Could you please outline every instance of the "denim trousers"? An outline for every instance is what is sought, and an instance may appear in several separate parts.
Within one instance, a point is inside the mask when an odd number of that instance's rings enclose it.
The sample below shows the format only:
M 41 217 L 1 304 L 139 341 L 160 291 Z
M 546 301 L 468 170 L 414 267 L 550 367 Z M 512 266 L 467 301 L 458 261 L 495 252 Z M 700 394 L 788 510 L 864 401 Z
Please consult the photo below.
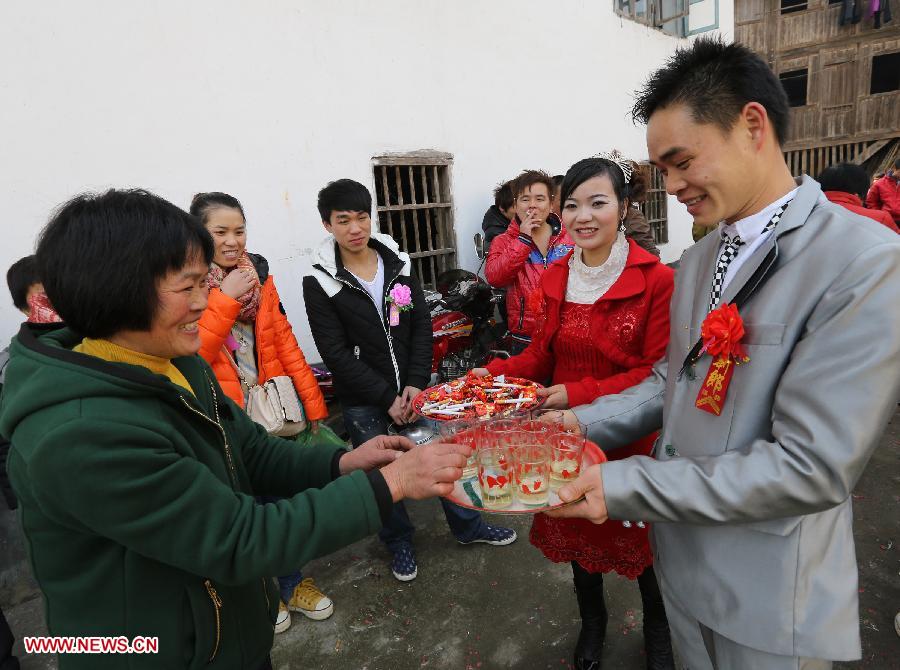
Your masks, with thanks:
M 386 411 L 374 406 L 342 406 L 344 422 L 354 448 L 375 437 L 388 434 L 388 429 L 392 422 Z M 440 498 L 444 513 L 451 532 L 457 540 L 464 543 L 469 542 L 481 535 L 485 524 L 479 512 L 464 508 Z M 411 545 L 414 528 L 402 501 L 394 504 L 391 517 L 379 533 L 379 537 L 392 553 L 406 545 Z M 435 426 L 426 418 L 419 421 Z

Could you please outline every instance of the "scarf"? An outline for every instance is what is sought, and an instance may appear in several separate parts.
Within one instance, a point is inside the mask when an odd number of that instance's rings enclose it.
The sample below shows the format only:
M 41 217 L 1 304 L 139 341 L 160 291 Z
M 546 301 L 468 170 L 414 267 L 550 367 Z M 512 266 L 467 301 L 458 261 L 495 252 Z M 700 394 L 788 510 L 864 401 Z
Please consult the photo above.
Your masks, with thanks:
M 45 292 L 34 292 L 28 298 L 29 312 L 28 321 L 32 323 L 56 323 L 63 322 L 51 305 Z
M 589 267 L 584 264 L 582 258 L 582 249 L 576 245 L 575 250 L 569 260 L 569 266 L 570 270 L 566 290 L 565 301 L 580 304 L 592 304 L 598 300 L 608 291 L 621 275 L 626 265 L 629 253 L 629 244 L 624 234 L 619 231 L 610 251 L 609 257 L 602 265 L 595 267 Z
M 261 290 L 258 274 L 245 250 L 239 257 L 236 267 L 226 270 L 215 263 L 211 263 L 207 278 L 208 289 L 219 288 L 222 282 L 229 272 L 238 268 L 250 270 L 255 278 L 255 284 L 249 291 L 237 298 L 242 307 L 237 318 L 242 321 L 251 322 L 255 320 L 259 306 Z

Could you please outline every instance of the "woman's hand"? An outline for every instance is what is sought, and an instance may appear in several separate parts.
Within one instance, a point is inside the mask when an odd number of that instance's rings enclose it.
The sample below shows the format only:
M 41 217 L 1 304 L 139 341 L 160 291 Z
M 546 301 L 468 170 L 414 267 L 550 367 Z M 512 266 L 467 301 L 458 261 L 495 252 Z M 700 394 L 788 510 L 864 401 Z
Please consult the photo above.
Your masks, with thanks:
M 339 470 L 342 475 L 357 470 L 368 471 L 394 462 L 406 451 L 414 447 L 414 443 L 407 438 L 399 436 L 377 436 L 342 456 L 339 461 Z
M 539 397 L 547 398 L 541 407 L 544 409 L 568 409 L 569 405 L 566 387 L 562 384 L 558 384 L 550 387 L 538 389 L 537 393 Z
M 460 478 L 467 459 L 472 450 L 468 445 L 458 444 L 429 443 L 408 451 L 381 469 L 395 502 L 405 498 L 418 499 L 449 495 L 453 490 L 454 482 Z
M 471 371 L 473 375 L 479 378 L 484 377 L 490 374 L 488 368 L 475 368 Z
M 220 290 L 226 295 L 236 300 L 252 289 L 257 282 L 256 278 L 252 272 L 248 269 L 242 268 L 237 268 L 227 274 L 220 285 Z
M 405 418 L 407 422 L 413 422 L 416 418 L 416 413 L 413 407 L 413 399 L 421 393 L 421 389 L 411 386 L 406 386 L 401 396 L 402 407 L 405 412 Z

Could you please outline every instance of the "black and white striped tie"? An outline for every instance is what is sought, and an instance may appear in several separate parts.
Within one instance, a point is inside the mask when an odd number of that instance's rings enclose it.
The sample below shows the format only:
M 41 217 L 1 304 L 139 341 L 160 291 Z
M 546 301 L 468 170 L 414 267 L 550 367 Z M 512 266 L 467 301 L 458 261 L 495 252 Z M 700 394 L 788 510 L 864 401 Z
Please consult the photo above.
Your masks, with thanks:
M 708 311 L 715 309 L 718 305 L 728 268 L 738 254 L 739 248 L 745 244 L 739 235 L 729 236 L 722 231 L 724 244 L 717 261 L 713 278 Z M 790 201 L 788 201 L 776 211 L 761 233 L 763 235 L 774 228 L 778 223 Z

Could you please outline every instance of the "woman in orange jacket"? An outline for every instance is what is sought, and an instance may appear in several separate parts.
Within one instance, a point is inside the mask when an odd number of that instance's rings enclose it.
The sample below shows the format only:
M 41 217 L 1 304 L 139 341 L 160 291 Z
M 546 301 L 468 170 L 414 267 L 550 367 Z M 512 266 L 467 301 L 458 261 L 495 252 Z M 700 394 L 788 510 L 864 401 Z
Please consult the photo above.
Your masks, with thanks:
M 195 194 L 189 212 L 202 221 L 214 241 L 214 256 L 207 279 L 209 290 L 208 305 L 199 322 L 201 342 L 200 354 L 211 366 L 222 389 L 236 403 L 244 409 L 249 388 L 272 377 L 286 375 L 292 378 L 313 432 L 318 430 L 319 421 L 328 416 L 325 400 L 298 344 L 283 309 L 265 257 L 246 252 L 246 219 L 240 202 L 232 196 L 218 192 Z M 327 619 L 333 612 L 333 602 L 319 590 L 310 578 L 305 579 L 299 571 L 291 575 L 279 577 L 282 600 L 275 628 L 276 634 L 290 627 L 290 611 L 300 612 L 314 620 Z

